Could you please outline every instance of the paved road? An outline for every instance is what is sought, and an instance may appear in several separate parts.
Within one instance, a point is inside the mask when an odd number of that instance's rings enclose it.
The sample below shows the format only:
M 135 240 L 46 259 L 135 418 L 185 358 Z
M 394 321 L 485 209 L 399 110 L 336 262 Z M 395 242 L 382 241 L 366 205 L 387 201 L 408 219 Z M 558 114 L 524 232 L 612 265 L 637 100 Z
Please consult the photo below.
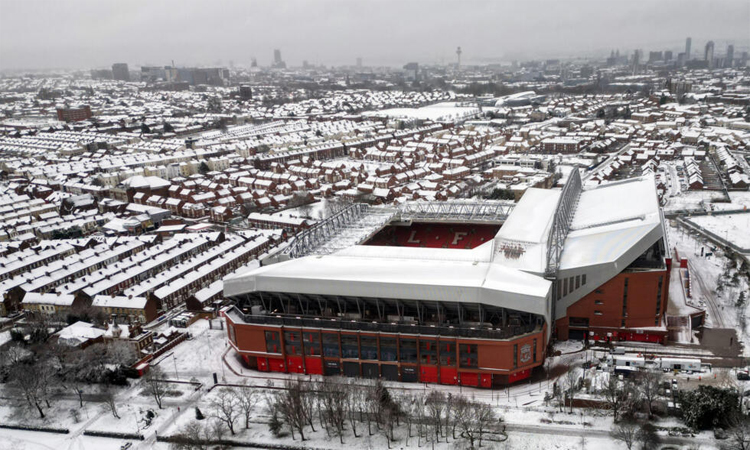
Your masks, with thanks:
M 681 186 L 679 177 L 676 168 L 675 164 L 668 164 L 670 176 L 671 190 L 671 196 L 673 197 L 679 195 L 681 191 Z
M 710 312 L 712 326 L 715 328 L 725 328 L 725 321 L 722 310 L 717 303 L 717 299 L 716 297 L 709 288 L 699 270 L 690 270 L 691 281 L 691 285 L 694 297 L 697 290 L 709 308 Z

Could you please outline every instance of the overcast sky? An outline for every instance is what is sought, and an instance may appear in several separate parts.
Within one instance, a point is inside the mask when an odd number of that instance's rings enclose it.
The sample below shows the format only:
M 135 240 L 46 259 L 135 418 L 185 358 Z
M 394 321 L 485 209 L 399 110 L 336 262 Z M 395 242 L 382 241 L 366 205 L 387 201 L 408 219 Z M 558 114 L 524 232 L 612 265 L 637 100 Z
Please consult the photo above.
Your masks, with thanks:
M 254 56 L 261 66 L 271 63 L 274 48 L 280 48 L 287 65 L 300 65 L 304 59 L 314 64 L 354 64 L 357 57 L 362 57 L 365 65 L 400 65 L 413 60 L 424 64 L 455 61 L 455 47 L 462 46 L 464 62 L 561 57 L 602 54 L 615 47 L 623 51 L 681 49 L 687 36 L 693 37 L 693 58 L 702 53 L 702 47 L 708 39 L 716 41 L 716 55 L 724 54 L 727 43 L 735 43 L 736 51 L 747 50 L 750 34 L 750 0 L 631 0 L 415 1 L 411 0 L 277 1 L 176 0 L 172 1 L 88 0 L 0 0 L 0 69 L 86 68 L 110 66 L 114 62 L 126 62 L 132 67 L 144 64 L 208 65 L 217 63 L 247 65 Z

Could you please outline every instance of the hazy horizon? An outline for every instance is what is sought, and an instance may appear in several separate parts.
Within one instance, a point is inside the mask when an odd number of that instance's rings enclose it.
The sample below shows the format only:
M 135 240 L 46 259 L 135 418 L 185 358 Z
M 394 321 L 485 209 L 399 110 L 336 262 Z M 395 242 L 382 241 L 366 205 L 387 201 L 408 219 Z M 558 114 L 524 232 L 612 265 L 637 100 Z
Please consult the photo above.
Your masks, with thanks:
M 693 37 L 692 56 L 701 58 L 706 40 L 716 41 L 716 55 L 724 55 L 727 43 L 735 43 L 735 53 L 748 49 L 750 42 L 750 2 L 729 0 L 707 2 L 690 0 L 597 2 L 592 0 L 507 2 L 471 1 L 278 1 L 153 1 L 115 2 L 84 0 L 60 1 L 38 0 L 0 0 L 0 70 L 82 69 L 111 66 L 114 62 L 125 62 L 134 67 L 141 65 L 198 65 L 227 64 L 248 65 L 254 56 L 262 67 L 269 65 L 277 47 L 289 66 L 298 66 L 305 60 L 312 64 L 353 65 L 359 56 L 366 65 L 399 66 L 413 60 L 425 64 L 454 62 L 456 47 L 461 46 L 463 63 L 606 55 L 612 49 L 629 52 L 635 49 L 681 51 L 686 37 Z

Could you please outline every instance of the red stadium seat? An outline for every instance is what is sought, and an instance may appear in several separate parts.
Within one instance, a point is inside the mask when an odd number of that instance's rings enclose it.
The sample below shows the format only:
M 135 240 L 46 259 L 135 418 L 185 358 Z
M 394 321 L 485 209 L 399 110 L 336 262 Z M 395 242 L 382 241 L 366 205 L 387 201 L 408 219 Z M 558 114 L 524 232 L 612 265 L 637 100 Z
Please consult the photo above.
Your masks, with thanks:
M 396 226 L 385 227 L 364 245 L 411 247 L 446 248 L 457 249 L 472 249 L 493 239 L 500 227 L 499 225 L 465 224 L 441 224 L 415 223 L 408 227 Z

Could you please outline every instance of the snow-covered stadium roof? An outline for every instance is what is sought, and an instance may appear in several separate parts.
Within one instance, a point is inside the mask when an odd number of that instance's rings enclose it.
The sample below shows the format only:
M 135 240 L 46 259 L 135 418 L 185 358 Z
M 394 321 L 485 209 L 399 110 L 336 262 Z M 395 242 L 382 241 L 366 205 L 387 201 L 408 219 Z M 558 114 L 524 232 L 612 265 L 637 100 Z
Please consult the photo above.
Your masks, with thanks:
M 493 240 L 472 250 L 365 246 L 355 245 L 332 254 L 308 256 L 266 266 L 224 279 L 224 294 L 229 297 L 257 291 L 312 294 L 480 303 L 539 314 L 550 320 L 552 282 L 544 278 L 550 229 L 559 203 L 560 191 L 531 188 L 526 192 Z M 663 227 L 653 176 L 647 176 L 584 190 L 579 197 L 561 257 L 558 278 L 586 274 L 588 282 L 580 289 L 562 298 L 556 309 L 556 317 L 564 316 L 566 307 L 623 270 L 663 236 Z

